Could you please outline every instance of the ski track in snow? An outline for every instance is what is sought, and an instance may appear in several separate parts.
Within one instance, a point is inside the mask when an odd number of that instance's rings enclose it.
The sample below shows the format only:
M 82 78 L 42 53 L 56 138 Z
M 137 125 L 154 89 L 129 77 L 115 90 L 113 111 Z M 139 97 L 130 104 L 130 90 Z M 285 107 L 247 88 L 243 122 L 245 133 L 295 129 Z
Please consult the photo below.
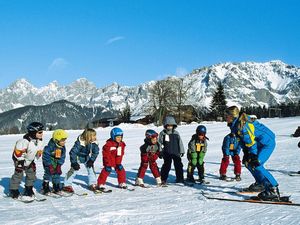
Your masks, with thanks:
M 168 181 L 172 183 L 166 188 L 156 187 L 154 178 L 148 168 L 144 181 L 150 188 L 134 187 L 135 191 L 122 190 L 117 188 L 117 181 L 115 171 L 108 178 L 107 186 L 114 191 L 108 194 L 101 194 L 95 195 L 86 189 L 87 173 L 83 168 L 75 179 L 74 188 L 79 193 L 87 192 L 89 196 L 75 196 L 57 199 L 49 197 L 43 202 L 35 202 L 27 204 L 4 197 L 4 193 L 8 193 L 9 181 L 14 169 L 11 156 L 15 141 L 23 135 L 10 135 L 0 136 L 0 193 L 0 221 L 4 224 L 118 224 L 186 224 L 190 225 L 199 224 L 229 224 L 233 225 L 244 224 L 300 224 L 299 212 L 300 208 L 296 207 L 272 205 L 266 205 L 208 200 L 201 195 L 201 191 L 226 197 L 231 197 L 230 195 L 222 192 L 235 191 L 242 187 L 248 186 L 254 181 L 249 172 L 242 167 L 242 182 L 225 182 L 219 180 L 219 169 L 222 156 L 221 147 L 223 137 L 230 131 L 225 123 L 213 123 L 203 123 L 208 129 L 207 135 L 210 139 L 207 153 L 205 159 L 205 167 L 206 179 L 210 184 L 191 187 L 172 184 L 175 180 L 175 172 L 173 166 Z M 300 190 L 299 185 L 300 177 L 293 177 L 286 175 L 290 171 L 300 171 L 300 151 L 297 146 L 300 138 L 289 137 L 299 125 L 299 117 L 287 118 L 262 119 L 261 121 L 273 130 L 277 136 L 277 146 L 266 166 L 279 182 L 280 192 L 286 195 L 291 195 L 294 202 L 300 202 Z M 127 145 L 123 163 L 127 173 L 128 186 L 132 187 L 140 162 L 139 147 L 143 142 L 145 130 L 150 127 L 160 132 L 162 127 L 123 125 L 119 126 L 125 131 L 124 140 Z M 185 147 L 198 124 L 177 127 L 180 133 Z M 101 147 L 109 136 L 110 128 L 99 128 L 96 133 Z M 40 190 L 42 182 L 43 172 L 41 160 L 37 160 L 37 180 L 35 184 L 36 189 Z M 68 131 L 70 136 L 67 142 L 67 151 L 71 148 L 75 140 L 82 131 Z M 102 159 L 101 152 L 95 164 L 95 169 L 98 175 L 102 167 Z M 69 156 L 67 155 L 66 163 L 62 166 L 63 178 L 69 167 Z M 233 164 L 229 165 L 227 175 L 233 178 Z M 51 136 L 52 132 L 45 132 L 44 139 L 47 143 Z M 183 158 L 184 170 L 187 166 L 186 154 Z M 163 163 L 160 158 L 158 162 L 160 168 Z

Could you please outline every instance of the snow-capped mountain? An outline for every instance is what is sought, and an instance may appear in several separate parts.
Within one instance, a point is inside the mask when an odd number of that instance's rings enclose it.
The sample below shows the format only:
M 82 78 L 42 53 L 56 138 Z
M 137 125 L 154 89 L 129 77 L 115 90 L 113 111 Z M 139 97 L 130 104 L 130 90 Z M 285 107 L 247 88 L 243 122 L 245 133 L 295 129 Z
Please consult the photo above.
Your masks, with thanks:
M 236 104 L 240 106 L 259 105 L 264 105 L 269 106 L 278 103 L 299 101 L 300 97 L 300 68 L 286 64 L 280 61 L 271 61 L 264 63 L 247 62 L 239 63 L 223 63 L 197 69 L 183 77 L 184 81 L 187 82 L 192 80 L 193 84 L 189 94 L 189 104 L 196 106 L 208 106 L 211 101 L 212 95 L 219 81 L 223 83 L 227 100 L 229 104 Z M 0 112 L 28 105 L 41 105 L 48 104 L 55 101 L 62 100 L 73 102 L 79 105 L 91 107 L 98 106 L 104 107 L 108 110 L 112 109 L 119 110 L 124 108 L 128 103 L 133 110 L 133 114 L 137 115 L 142 114 L 143 108 L 149 101 L 149 88 L 156 82 L 153 81 L 133 87 L 121 86 L 115 83 L 103 88 L 97 88 L 96 85 L 90 82 L 86 78 L 81 78 L 66 86 L 61 86 L 55 81 L 42 88 L 37 88 L 24 79 L 17 80 L 8 87 L 4 89 L 0 90 Z

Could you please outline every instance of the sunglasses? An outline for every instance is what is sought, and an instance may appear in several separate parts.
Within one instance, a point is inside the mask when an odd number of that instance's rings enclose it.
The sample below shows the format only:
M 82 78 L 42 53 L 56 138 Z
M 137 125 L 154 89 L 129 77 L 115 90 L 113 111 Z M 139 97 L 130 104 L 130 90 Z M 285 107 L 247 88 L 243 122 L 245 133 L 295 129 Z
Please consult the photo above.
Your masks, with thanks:
M 43 131 L 38 131 L 37 134 L 43 134 Z

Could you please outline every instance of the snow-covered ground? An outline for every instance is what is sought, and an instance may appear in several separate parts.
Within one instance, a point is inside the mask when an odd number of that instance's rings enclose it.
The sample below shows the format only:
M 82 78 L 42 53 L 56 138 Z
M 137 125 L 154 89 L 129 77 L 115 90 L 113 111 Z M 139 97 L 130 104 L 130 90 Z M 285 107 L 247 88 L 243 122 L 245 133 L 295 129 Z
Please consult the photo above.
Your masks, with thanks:
M 225 191 L 233 191 L 251 184 L 254 178 L 243 168 L 241 182 L 228 182 L 220 181 L 218 172 L 222 155 L 221 146 L 223 138 L 229 131 L 225 123 L 203 123 L 208 128 L 209 146 L 205 159 L 206 179 L 210 184 L 203 186 L 197 185 L 193 187 L 181 186 L 172 184 L 165 188 L 157 188 L 150 170 L 146 172 L 145 182 L 152 186 L 148 189 L 137 188 L 131 192 L 116 188 L 117 182 L 116 175 L 113 171 L 106 184 L 114 191 L 110 194 L 95 195 L 87 190 L 85 186 L 87 179 L 85 169 L 80 170 L 80 175 L 75 179 L 74 187 L 77 192 L 89 192 L 88 196 L 81 197 L 77 196 L 57 199 L 49 198 L 43 202 L 35 202 L 27 204 L 4 197 L 4 193 L 8 193 L 9 181 L 14 169 L 11 158 L 11 154 L 15 143 L 22 135 L 10 135 L 0 136 L 0 193 L 0 218 L 1 224 L 131 224 L 232 224 L 300 224 L 299 207 L 230 202 L 205 199 L 201 194 L 201 190 L 214 193 Z M 300 171 L 300 150 L 297 146 L 299 139 L 289 137 L 299 125 L 300 117 L 273 119 L 262 119 L 261 121 L 273 130 L 277 136 L 277 145 L 276 149 L 266 165 L 279 182 L 281 193 L 291 195 L 294 202 L 300 203 L 300 177 L 293 177 L 286 175 L 290 171 Z M 133 185 L 140 162 L 139 155 L 139 147 L 143 142 L 145 129 L 152 128 L 160 132 L 163 127 L 157 127 L 134 125 L 120 125 L 125 134 L 124 139 L 127 145 L 123 163 L 127 173 L 128 186 Z M 179 126 L 178 128 L 184 143 L 185 147 L 198 124 Z M 103 129 L 97 129 L 97 135 L 101 147 L 109 136 L 110 127 Z M 41 159 L 37 163 L 37 179 L 35 186 L 38 190 L 41 188 L 43 171 Z M 75 140 L 81 131 L 69 131 L 70 136 L 67 143 L 67 150 L 71 148 Z M 96 173 L 100 172 L 102 165 L 102 158 L 100 154 L 95 165 Z M 173 166 L 168 181 L 172 183 L 176 180 Z M 63 167 L 63 173 L 67 172 L 70 165 L 68 156 Z M 233 168 L 231 163 L 226 174 L 233 177 Z M 47 143 L 51 136 L 51 132 L 45 132 L 44 139 Z M 186 154 L 183 159 L 185 171 L 187 164 Z M 162 159 L 157 162 L 162 166 Z

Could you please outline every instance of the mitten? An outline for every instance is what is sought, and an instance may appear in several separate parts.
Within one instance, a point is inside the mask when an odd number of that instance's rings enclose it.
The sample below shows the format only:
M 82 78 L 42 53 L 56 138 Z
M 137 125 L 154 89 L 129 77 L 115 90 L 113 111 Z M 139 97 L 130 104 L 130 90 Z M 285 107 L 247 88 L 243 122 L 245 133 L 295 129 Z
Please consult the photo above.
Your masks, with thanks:
M 15 171 L 20 173 L 21 172 L 24 170 L 24 165 L 25 161 L 23 160 L 19 160 L 21 161 L 16 161 L 15 164 Z
M 75 170 L 76 170 L 76 171 L 80 169 L 80 165 L 76 162 L 75 163 L 71 163 L 71 167 Z
M 89 159 L 86 164 L 88 168 L 89 168 L 93 167 L 94 161 L 90 159 Z
M 50 165 L 48 166 L 49 170 L 49 173 L 52 175 L 56 173 L 56 172 L 53 167 L 54 166 Z
M 249 154 L 248 161 L 248 165 L 254 168 L 260 165 L 260 163 L 258 159 L 257 155 L 253 154 Z
M 163 152 L 161 151 L 158 153 L 158 156 L 161 160 L 163 157 Z
M 56 168 L 56 173 L 59 175 L 63 174 L 62 173 L 61 169 L 61 165 L 59 163 Z
M 123 165 L 121 164 L 117 164 L 116 166 L 116 170 L 117 168 L 120 172 L 123 168 Z

